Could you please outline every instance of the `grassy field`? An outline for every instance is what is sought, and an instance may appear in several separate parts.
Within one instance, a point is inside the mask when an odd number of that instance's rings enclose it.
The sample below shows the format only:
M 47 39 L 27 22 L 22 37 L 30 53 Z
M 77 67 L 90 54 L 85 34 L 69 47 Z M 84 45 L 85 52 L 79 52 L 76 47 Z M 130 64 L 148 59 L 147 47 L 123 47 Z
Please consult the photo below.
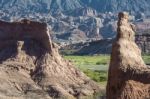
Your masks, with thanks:
M 77 64 L 77 66 L 84 65 L 105 65 L 109 63 L 110 57 L 109 55 L 100 55 L 98 56 L 65 56 L 65 58 L 70 60 L 74 62 L 76 66 Z
M 88 76 L 93 80 L 97 82 L 101 85 L 105 87 L 106 85 L 107 79 L 108 67 L 110 59 L 110 56 L 108 55 L 100 55 L 98 56 L 64 56 L 66 60 L 67 59 L 73 62 L 75 66 L 81 70 Z M 143 58 L 146 64 L 150 64 L 150 55 L 144 55 Z
M 108 64 L 109 64 L 110 56 L 108 55 L 100 55 L 98 56 L 65 56 L 64 55 L 65 59 L 71 60 L 74 64 L 75 66 L 81 70 L 88 76 L 93 80 L 100 84 L 103 88 L 104 87 L 106 86 L 107 78 Z
M 67 59 L 73 62 L 75 66 L 81 70 L 88 76 L 93 80 L 97 82 L 100 86 L 103 91 L 102 91 L 97 95 L 98 97 L 105 96 L 106 91 L 106 87 L 108 74 L 108 69 L 110 58 L 110 56 L 108 55 L 101 55 L 97 56 L 64 56 L 66 60 Z M 143 58 L 146 64 L 150 64 L 150 55 L 144 55 Z
M 145 63 L 150 65 L 150 55 L 144 55 L 143 58 L 145 62 Z

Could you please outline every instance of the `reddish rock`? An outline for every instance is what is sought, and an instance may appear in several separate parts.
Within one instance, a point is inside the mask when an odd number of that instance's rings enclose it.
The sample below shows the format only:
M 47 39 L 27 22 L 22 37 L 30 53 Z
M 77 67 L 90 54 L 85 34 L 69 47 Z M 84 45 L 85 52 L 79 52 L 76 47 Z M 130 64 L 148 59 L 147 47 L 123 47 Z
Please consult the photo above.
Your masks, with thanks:
M 3 99 L 30 99 L 47 99 L 56 98 L 73 99 L 78 97 L 92 95 L 99 91 L 99 86 L 94 82 L 77 69 L 69 62 L 65 60 L 59 55 L 58 50 L 58 46 L 52 42 L 49 34 L 49 30 L 46 24 L 27 20 L 23 20 L 19 22 L 13 22 L 11 23 L 0 21 L 0 77 L 0 98 Z
M 109 69 L 108 79 L 107 88 L 107 99 L 149 99 L 150 97 L 150 70 L 145 64 L 143 60 L 141 55 L 141 51 L 135 43 L 134 40 L 134 25 L 133 25 L 128 22 L 128 15 L 126 12 L 122 12 L 117 16 L 119 17 L 118 26 L 117 32 L 118 32 L 116 39 L 113 44 L 111 58 Z

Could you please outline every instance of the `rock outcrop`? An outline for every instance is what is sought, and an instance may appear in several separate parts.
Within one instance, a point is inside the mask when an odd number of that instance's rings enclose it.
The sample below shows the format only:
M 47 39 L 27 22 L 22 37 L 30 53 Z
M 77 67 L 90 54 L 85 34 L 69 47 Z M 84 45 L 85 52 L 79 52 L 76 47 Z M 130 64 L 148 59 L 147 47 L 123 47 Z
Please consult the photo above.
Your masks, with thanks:
M 70 99 L 79 98 L 82 96 L 94 95 L 93 94 L 99 91 L 99 87 L 96 83 L 92 81 L 81 72 L 77 69 L 69 62 L 63 59 L 59 54 L 57 49 L 58 47 L 56 44 L 52 43 L 49 33 L 49 29 L 48 29 L 46 24 L 27 20 L 21 20 L 23 21 L 9 23 L 7 22 L 0 21 L 0 86 L 0 98 L 3 99 L 44 99 L 59 98 Z
M 128 21 L 128 15 L 126 12 L 122 12 L 118 15 L 119 17 L 117 33 L 118 32 L 116 39 L 116 40 L 113 44 L 111 58 L 108 77 L 107 90 L 107 99 L 149 99 L 150 97 L 150 70 L 145 64 L 141 56 L 141 51 L 135 43 L 134 40 L 134 33 L 135 35 L 134 29 L 134 25 L 130 24 Z
M 44 48 L 48 50 L 52 50 L 51 41 L 49 34 L 49 29 L 47 27 L 46 23 L 31 22 L 31 21 L 25 19 L 20 22 L 14 22 L 12 23 L 0 21 L 0 38 L 1 42 L 0 46 L 1 45 L 0 49 L 3 48 L 4 48 L 4 46 L 9 46 L 7 43 L 7 45 L 3 42 L 9 42 L 9 44 L 14 42 L 13 41 L 29 39 L 33 39 L 39 41 L 40 41 L 41 45 L 43 45 Z M 11 40 L 12 42 L 10 42 Z

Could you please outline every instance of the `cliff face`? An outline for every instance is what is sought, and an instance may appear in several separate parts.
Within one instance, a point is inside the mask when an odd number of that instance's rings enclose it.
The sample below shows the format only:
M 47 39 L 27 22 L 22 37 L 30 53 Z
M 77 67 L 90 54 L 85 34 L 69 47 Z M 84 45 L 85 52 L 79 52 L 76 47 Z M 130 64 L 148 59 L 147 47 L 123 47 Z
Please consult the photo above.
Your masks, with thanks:
M 134 40 L 134 25 L 130 24 L 128 21 L 128 14 L 124 12 L 120 13 L 119 12 L 119 17 L 117 33 L 116 41 L 113 44 L 111 58 L 109 69 L 109 73 L 107 87 L 107 99 L 145 99 L 150 98 L 150 81 L 148 80 L 150 77 L 150 68 L 149 70 L 142 59 L 141 55 L 141 51 L 135 43 Z
M 143 53 L 148 54 L 150 53 L 150 34 L 138 34 L 140 35 L 136 35 L 136 40 L 135 40 L 137 44 L 142 51 Z
M 99 90 L 99 86 L 74 67 L 72 64 L 62 58 L 59 54 L 57 48 L 59 47 L 50 40 L 49 30 L 46 24 L 27 20 L 21 20 L 23 21 L 9 23 L 7 22 L 0 21 L 0 37 L 1 41 L 0 45 L 0 85 L 1 83 L 0 90 L 0 98 L 7 99 L 11 98 L 18 99 L 45 99 L 58 98 L 73 99 L 78 97 L 92 95 Z
M 5 44 L 4 42 L 9 42 L 15 40 L 13 41 L 18 40 L 33 39 L 39 41 L 47 50 L 51 50 L 52 48 L 51 43 L 52 43 L 49 34 L 50 36 L 49 31 L 49 29 L 48 29 L 46 24 L 44 23 L 33 22 L 32 20 L 32 22 L 28 20 L 23 20 L 20 22 L 16 22 L 12 23 L 0 21 L 0 39 L 2 44 L 1 45 L 0 49 L 2 49 Z M 8 44 L 7 46 L 9 46 Z

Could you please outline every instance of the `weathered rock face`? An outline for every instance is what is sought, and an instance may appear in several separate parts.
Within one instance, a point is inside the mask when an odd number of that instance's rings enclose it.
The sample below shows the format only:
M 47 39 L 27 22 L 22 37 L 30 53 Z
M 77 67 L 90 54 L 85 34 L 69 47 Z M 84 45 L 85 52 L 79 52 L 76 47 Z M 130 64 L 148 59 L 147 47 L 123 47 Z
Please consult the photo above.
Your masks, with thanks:
M 81 72 L 72 66 L 72 64 L 65 60 L 59 55 L 56 44 L 52 43 L 49 35 L 49 31 L 46 24 L 42 23 L 25 20 L 24 21 L 9 23 L 0 21 L 0 37 L 1 41 L 0 46 L 0 85 L 1 83 L 0 90 L 0 98 L 3 99 L 30 99 L 43 99 L 60 98 L 71 99 L 76 98 L 82 96 L 92 95 L 99 90 L 99 86 L 87 77 Z
M 139 46 L 143 53 L 150 54 L 150 34 L 138 34 L 140 35 L 136 35 L 136 40 L 135 40 L 137 45 Z
M 21 22 L 17 22 L 11 23 L 0 21 L 0 39 L 2 44 L 1 45 L 0 49 L 4 47 L 2 46 L 10 46 L 3 43 L 5 42 L 14 43 L 9 41 L 12 41 L 22 40 L 29 39 L 34 39 L 40 41 L 40 42 L 47 50 L 51 50 L 52 49 L 51 45 L 51 41 L 49 34 L 49 29 L 48 29 L 46 24 L 45 23 L 31 22 L 27 20 L 22 20 Z
M 134 40 L 134 26 L 128 22 L 128 14 L 124 12 L 120 13 L 119 12 L 119 16 L 118 27 L 117 32 L 118 32 L 116 40 L 113 44 L 112 51 L 111 59 L 110 63 L 108 80 L 107 89 L 107 99 L 149 99 L 150 97 L 150 68 L 149 70 L 142 59 L 141 55 L 141 51 L 135 43 Z

